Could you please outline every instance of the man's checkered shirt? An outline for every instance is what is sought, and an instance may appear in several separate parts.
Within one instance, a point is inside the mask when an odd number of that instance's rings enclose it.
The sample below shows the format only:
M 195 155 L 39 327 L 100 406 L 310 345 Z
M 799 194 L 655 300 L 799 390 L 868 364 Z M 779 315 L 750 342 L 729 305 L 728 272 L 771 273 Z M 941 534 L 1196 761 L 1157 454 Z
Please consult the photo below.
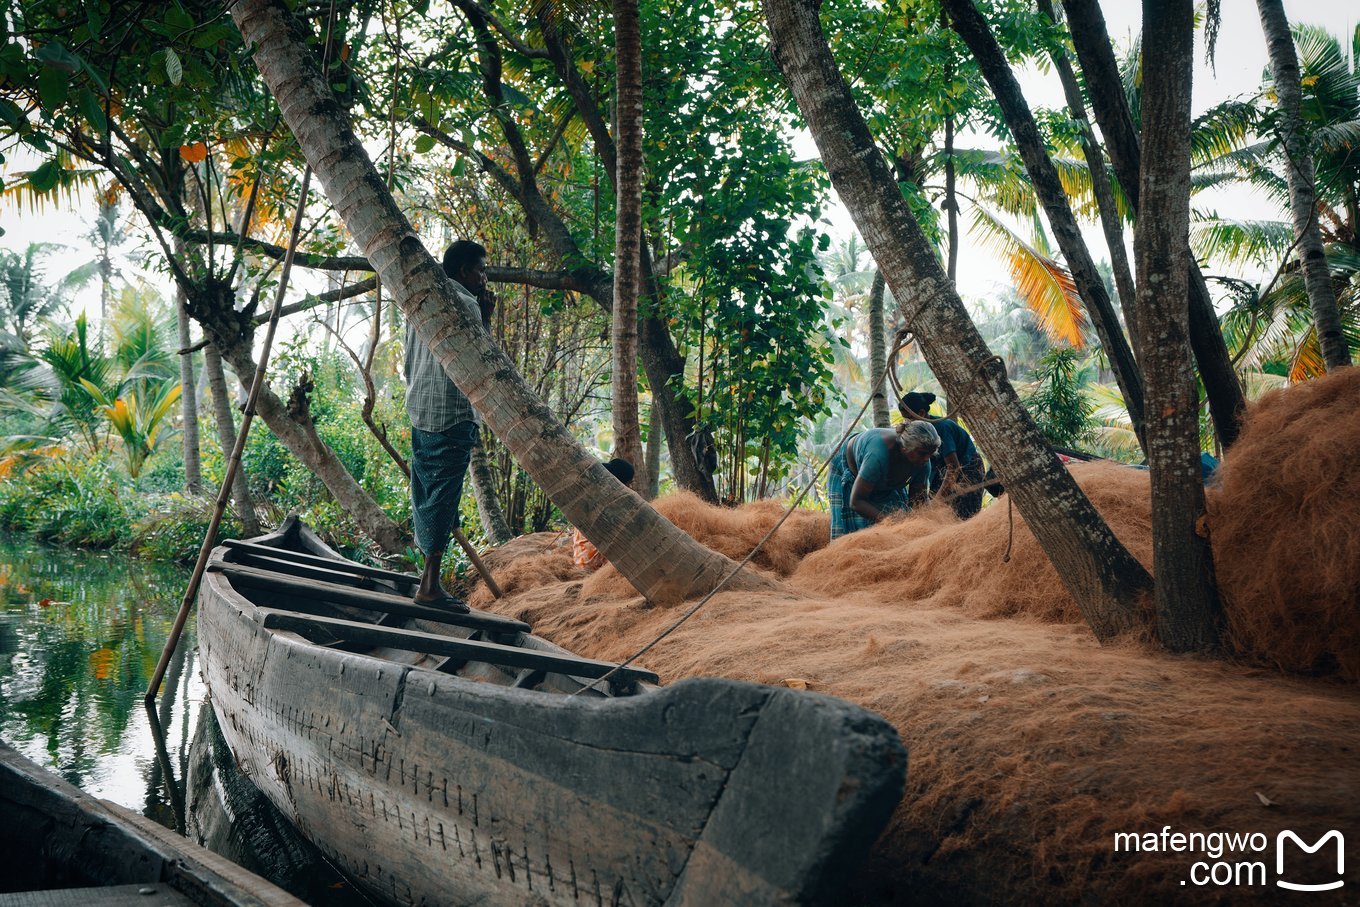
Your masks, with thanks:
M 416 334 L 408 323 L 406 331 L 405 369 L 407 381 L 406 407 L 412 426 L 428 432 L 442 432 L 463 421 L 479 422 L 477 414 L 466 397 L 448 377 L 443 368 L 428 347 Z M 480 317 L 477 299 L 456 281 L 451 281 L 461 301 L 475 317 Z

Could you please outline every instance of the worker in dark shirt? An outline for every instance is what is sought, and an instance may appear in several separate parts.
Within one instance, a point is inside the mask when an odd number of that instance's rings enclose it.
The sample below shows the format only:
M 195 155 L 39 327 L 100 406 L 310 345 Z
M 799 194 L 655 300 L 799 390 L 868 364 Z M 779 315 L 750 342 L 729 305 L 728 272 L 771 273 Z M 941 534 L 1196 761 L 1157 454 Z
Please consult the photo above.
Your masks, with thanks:
M 981 511 L 982 488 L 959 494 L 956 489 L 982 485 L 985 474 L 985 465 L 969 433 L 951 419 L 930 416 L 929 411 L 937 396 L 926 392 L 910 392 L 899 399 L 898 408 L 905 420 L 927 420 L 934 426 L 940 437 L 940 447 L 932 462 L 934 474 L 941 476 L 938 493 L 944 496 L 960 519 L 967 519 Z

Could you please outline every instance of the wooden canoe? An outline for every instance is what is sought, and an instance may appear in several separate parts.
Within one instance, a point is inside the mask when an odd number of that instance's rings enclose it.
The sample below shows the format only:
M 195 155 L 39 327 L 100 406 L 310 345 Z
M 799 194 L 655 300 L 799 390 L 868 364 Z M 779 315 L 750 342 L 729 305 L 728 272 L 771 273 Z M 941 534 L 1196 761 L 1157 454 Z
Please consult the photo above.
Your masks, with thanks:
M 304 903 L 275 886 L 144 817 L 88 795 L 0 743 L 0 907 L 87 907 L 91 905 L 136 905 L 146 907 L 305 907 Z
M 277 533 L 217 548 L 199 595 L 198 635 L 203 669 L 223 735 L 247 777 L 359 886 L 393 904 L 756 905 L 834 902 L 898 803 L 904 788 L 907 755 L 894 728 L 879 716 L 847 702 L 813 693 L 717 679 L 692 679 L 657 688 L 653 674 L 580 658 L 535 636 L 520 622 L 489 613 L 454 614 L 415 606 L 408 596 L 416 578 L 359 565 L 342 558 L 293 517 Z

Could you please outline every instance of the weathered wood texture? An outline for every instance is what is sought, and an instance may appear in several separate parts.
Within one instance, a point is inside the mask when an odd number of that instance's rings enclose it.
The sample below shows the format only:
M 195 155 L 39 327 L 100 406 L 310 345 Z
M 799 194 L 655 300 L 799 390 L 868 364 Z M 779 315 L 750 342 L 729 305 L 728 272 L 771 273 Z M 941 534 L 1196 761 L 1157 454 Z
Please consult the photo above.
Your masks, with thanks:
M 268 882 L 129 811 L 91 797 L 0 744 L 0 887 L 9 892 L 30 891 L 36 899 L 17 903 L 69 903 L 40 899 L 59 887 L 103 885 L 172 888 L 185 897 L 181 901 L 160 901 L 144 895 L 138 903 L 189 903 L 211 907 L 303 907 L 303 903 Z M 119 903 L 117 890 L 106 897 L 102 889 L 80 902 L 86 904 Z
M 485 684 L 320 646 L 263 627 L 222 574 L 209 574 L 200 596 L 199 637 L 205 674 L 223 733 L 247 775 L 328 857 L 373 893 L 397 903 L 688 904 L 806 904 L 831 898 L 886 822 L 903 791 L 906 756 L 895 730 L 882 718 L 846 702 L 812 694 L 720 680 L 689 680 L 656 692 L 612 700 L 561 696 Z
M 0 894 L 0 907 L 89 907 L 94 904 L 103 907 L 193 907 L 194 902 L 181 893 L 165 885 L 145 883 L 115 886 L 67 889 Z

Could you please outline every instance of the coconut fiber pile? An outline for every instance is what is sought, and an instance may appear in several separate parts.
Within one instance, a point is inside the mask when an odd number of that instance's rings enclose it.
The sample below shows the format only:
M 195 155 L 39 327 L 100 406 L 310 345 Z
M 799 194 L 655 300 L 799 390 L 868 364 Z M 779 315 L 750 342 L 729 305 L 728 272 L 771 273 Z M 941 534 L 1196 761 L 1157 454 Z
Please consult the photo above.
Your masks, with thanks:
M 846 903 L 1228 902 L 1277 903 L 1275 835 L 1287 828 L 1310 844 L 1334 828 L 1346 835 L 1347 887 L 1323 896 L 1355 900 L 1360 850 L 1360 551 L 1360 368 L 1273 394 L 1257 404 L 1210 493 L 1209 524 L 1234 658 L 1170 657 L 1142 639 L 1099 647 L 1018 512 L 1011 527 L 1004 497 L 964 524 L 941 506 L 827 543 L 826 515 L 796 513 L 755 562 L 784 586 L 779 592 L 721 594 L 641 660 L 666 681 L 700 674 L 807 687 L 863 704 L 893 721 L 909 750 L 907 792 Z M 669 626 L 681 609 L 651 607 L 609 566 L 589 578 L 572 566 L 565 539 L 540 533 L 495 551 L 491 564 L 509 594 L 495 603 L 479 588 L 473 602 L 533 622 L 535 632 L 588 657 L 623 661 Z M 1125 545 L 1150 565 L 1150 511 L 1147 473 L 1111 464 L 1081 464 L 1072 472 Z M 728 511 L 679 495 L 658 502 L 659 509 L 698 540 L 731 557 L 743 557 L 783 511 L 768 501 Z M 1160 833 L 1257 833 L 1268 848 L 1209 852 L 1115 850 L 1117 833 Z M 1333 846 L 1310 856 L 1295 848 L 1286 873 L 1305 882 L 1337 880 Z M 1240 861 L 1266 864 L 1252 885 L 1213 885 L 1208 872 L 1223 878 Z

